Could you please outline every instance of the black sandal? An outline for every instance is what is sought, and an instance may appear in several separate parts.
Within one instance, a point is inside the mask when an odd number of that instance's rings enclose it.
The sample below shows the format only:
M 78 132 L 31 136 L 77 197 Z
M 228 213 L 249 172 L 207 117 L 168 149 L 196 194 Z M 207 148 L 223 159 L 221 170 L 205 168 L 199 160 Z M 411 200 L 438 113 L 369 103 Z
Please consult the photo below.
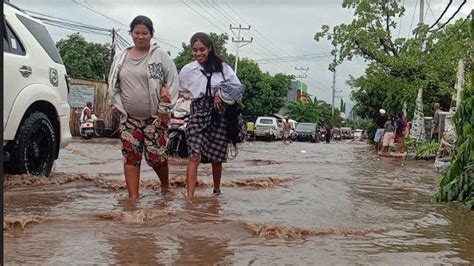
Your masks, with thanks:
M 216 195 L 220 195 L 221 193 L 220 189 L 215 189 L 214 187 L 213 192 L 213 194 Z

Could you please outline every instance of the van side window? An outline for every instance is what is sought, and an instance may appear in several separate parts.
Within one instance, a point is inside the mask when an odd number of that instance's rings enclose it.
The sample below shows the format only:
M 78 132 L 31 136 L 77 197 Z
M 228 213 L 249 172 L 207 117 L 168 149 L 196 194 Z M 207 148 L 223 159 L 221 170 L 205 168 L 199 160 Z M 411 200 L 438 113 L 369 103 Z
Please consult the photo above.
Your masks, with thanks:
M 23 45 L 17 36 L 16 36 L 7 23 L 5 23 L 4 42 L 4 51 L 7 52 L 14 54 L 21 55 L 25 55 L 26 53 Z M 5 42 L 8 46 L 6 51 L 5 46 Z

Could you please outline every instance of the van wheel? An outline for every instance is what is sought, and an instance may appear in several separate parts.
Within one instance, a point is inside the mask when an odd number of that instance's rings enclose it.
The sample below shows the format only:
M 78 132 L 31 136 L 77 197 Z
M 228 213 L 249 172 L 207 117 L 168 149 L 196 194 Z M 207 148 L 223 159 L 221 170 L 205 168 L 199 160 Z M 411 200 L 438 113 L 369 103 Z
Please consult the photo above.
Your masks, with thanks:
M 11 153 L 11 158 L 7 165 L 5 165 L 8 172 L 15 174 L 28 174 L 40 176 L 48 176 L 51 172 L 55 157 L 56 147 L 56 141 L 55 132 L 52 124 L 48 117 L 44 113 L 38 112 L 34 112 L 27 117 L 22 124 L 13 142 L 8 144 L 6 148 Z

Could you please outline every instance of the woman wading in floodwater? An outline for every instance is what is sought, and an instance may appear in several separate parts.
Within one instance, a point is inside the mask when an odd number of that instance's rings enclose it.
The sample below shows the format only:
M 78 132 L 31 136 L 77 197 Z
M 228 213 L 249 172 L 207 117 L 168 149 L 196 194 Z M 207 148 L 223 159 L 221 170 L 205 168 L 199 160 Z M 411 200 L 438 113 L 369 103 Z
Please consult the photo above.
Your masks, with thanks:
M 175 64 L 166 52 L 158 48 L 157 44 L 150 44 L 154 31 L 152 21 L 146 16 L 137 16 L 130 25 L 130 32 L 135 45 L 122 51 L 115 56 L 109 77 L 109 85 L 108 92 L 110 96 L 114 112 L 121 117 L 120 136 L 122 143 L 122 153 L 124 157 L 124 173 L 130 198 L 138 198 L 139 194 L 140 168 L 143 153 L 148 165 L 154 169 L 160 179 L 162 192 L 169 192 L 169 173 L 166 147 L 168 122 L 169 118 L 168 114 L 176 102 L 179 91 L 178 76 Z
M 189 156 L 187 170 L 187 196 L 193 198 L 197 179 L 197 172 L 200 161 L 211 162 L 214 186 L 213 193 L 220 194 L 220 186 L 222 170 L 222 163 L 226 161 L 229 140 L 226 134 L 227 119 L 224 115 L 227 104 L 223 101 L 222 90 L 218 89 L 218 85 L 224 83 L 242 86 L 233 69 L 218 56 L 215 51 L 214 46 L 208 35 L 204 33 L 197 33 L 192 36 L 190 43 L 195 61 L 184 66 L 180 73 L 180 92 L 183 97 L 187 99 L 192 99 L 190 119 L 187 128 L 187 134 L 188 150 Z

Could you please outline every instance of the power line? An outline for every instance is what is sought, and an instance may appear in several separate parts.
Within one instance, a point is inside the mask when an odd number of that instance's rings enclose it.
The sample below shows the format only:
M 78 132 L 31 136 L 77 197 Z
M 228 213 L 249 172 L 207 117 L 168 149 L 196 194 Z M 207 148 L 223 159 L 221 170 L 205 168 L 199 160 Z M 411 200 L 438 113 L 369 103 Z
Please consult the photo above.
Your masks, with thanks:
M 93 8 L 90 4 L 87 5 L 77 2 L 77 0 L 73 0 L 74 3 L 79 5 L 89 10 L 106 18 L 119 24 L 123 26 L 127 27 L 129 26 L 107 15 L 102 12 L 98 11 L 98 10 Z M 166 41 L 161 38 L 153 37 L 153 39 L 154 39 L 161 42 L 162 43 L 179 50 L 180 50 L 181 52 L 182 48 L 176 46 Z M 131 46 L 131 44 L 122 37 L 121 37 L 123 42 L 124 41 L 129 46 Z
M 223 31 L 221 27 L 217 25 L 206 17 L 206 16 L 203 15 L 192 7 L 192 6 L 185 2 L 185 0 L 181 0 L 181 2 L 200 16 L 206 20 L 210 23 L 215 27 L 221 31 L 224 32 L 228 31 L 225 28 Z
M 98 11 L 91 7 L 84 4 L 80 3 L 75 0 L 72 0 L 72 2 L 81 6 L 89 10 L 106 18 L 126 27 L 128 27 L 129 26 L 125 24 L 106 15 Z
M 219 24 L 221 24 L 226 25 L 227 23 L 225 19 L 223 20 L 221 20 L 221 18 L 216 16 L 211 12 L 210 12 L 206 9 L 203 8 L 199 3 L 194 0 L 192 0 L 195 5 L 202 10 L 208 14 L 208 16 L 215 20 Z M 223 32 L 227 32 L 227 28 L 226 30 Z M 219 14 L 219 12 L 216 13 Z
M 459 12 L 464 5 L 466 4 L 467 0 L 464 0 L 458 8 L 454 13 L 445 23 L 440 26 L 435 30 L 431 30 L 433 31 L 437 31 L 441 29 L 447 25 Z
M 324 57 L 333 56 L 329 53 L 318 53 L 314 54 L 307 54 L 291 56 L 280 57 L 268 58 L 257 59 L 253 61 L 262 61 L 278 59 L 290 59 L 304 57 L 313 57 L 315 56 L 320 57 Z
M 418 0 L 416 0 L 415 8 L 413 14 L 412 19 L 410 24 L 410 28 L 408 34 L 407 39 L 409 38 L 412 32 L 413 21 L 414 21 L 415 16 L 418 5 Z
M 274 53 L 269 49 L 268 48 L 272 46 L 281 51 L 281 54 L 286 55 L 287 55 L 285 51 L 284 51 L 273 43 L 275 42 L 270 40 L 266 37 L 254 26 L 253 29 L 263 39 L 262 43 L 264 39 L 268 41 L 267 46 L 263 48 L 264 53 L 271 54 L 276 57 L 280 57 Z M 247 24 L 250 24 L 241 16 L 224 0 L 223 3 L 235 14 L 243 21 Z M 326 85 L 324 85 L 312 77 L 312 75 L 308 73 L 308 77 L 315 83 L 320 85 L 321 87 L 330 88 Z M 260 44 L 258 41 L 254 43 L 256 44 L 255 48 L 257 48 Z M 278 64 L 281 65 L 285 68 L 289 66 L 288 65 L 284 65 L 281 63 Z
M 24 10 L 28 13 L 34 18 L 43 21 L 47 21 L 53 23 L 58 23 L 71 26 L 83 28 L 85 29 L 98 31 L 109 32 L 111 31 L 111 29 L 103 28 L 74 21 L 52 16 L 47 15 L 32 11 L 26 10 Z
M 432 0 L 430 0 L 427 2 L 428 8 L 430 11 L 430 12 L 434 19 L 436 19 L 436 17 L 431 7 L 431 5 L 430 5 Z M 428 10 L 426 10 L 425 15 L 426 17 L 426 14 Z
M 441 14 L 438 18 L 429 28 L 430 29 L 432 29 L 442 18 L 449 8 L 453 1 L 454 0 L 449 0 L 449 2 Z
M 399 29 L 397 38 L 401 37 L 400 36 L 402 25 L 402 20 L 404 16 L 400 16 Z M 405 0 L 403 0 L 402 5 L 404 8 L 405 6 Z

